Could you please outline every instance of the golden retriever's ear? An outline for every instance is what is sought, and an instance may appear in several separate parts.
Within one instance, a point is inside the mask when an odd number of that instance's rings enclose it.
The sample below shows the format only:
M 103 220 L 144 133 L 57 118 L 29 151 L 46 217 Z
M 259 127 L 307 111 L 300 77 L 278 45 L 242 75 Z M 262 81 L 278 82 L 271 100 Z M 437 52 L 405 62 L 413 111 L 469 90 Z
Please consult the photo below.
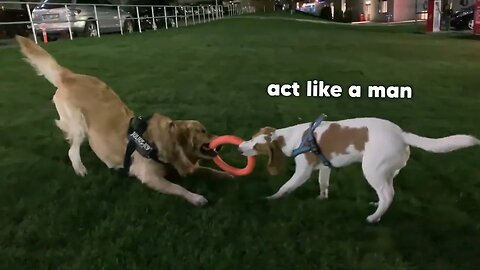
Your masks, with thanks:
M 185 122 L 177 121 L 171 121 L 173 122 L 169 124 L 171 128 L 170 129 L 172 134 L 175 138 L 177 142 L 181 147 L 184 152 L 188 147 L 192 147 L 190 132 L 190 130 L 188 126 Z
M 171 131 L 175 130 L 176 126 L 175 122 L 174 120 L 170 120 L 168 124 L 168 126 Z
M 285 160 L 285 156 L 281 149 L 282 147 L 283 138 L 282 137 L 278 139 L 269 143 L 268 144 L 269 162 L 268 160 L 267 168 L 268 172 L 272 175 L 278 175 L 283 168 L 284 166 Z
M 170 156 L 170 152 L 172 152 L 173 148 L 172 146 L 176 143 L 173 138 L 169 132 L 169 126 L 168 126 L 171 121 L 169 118 L 158 114 L 154 114 L 149 120 L 149 124 L 147 130 L 145 134 L 145 138 L 156 146 L 159 150 L 160 154 L 164 156 Z

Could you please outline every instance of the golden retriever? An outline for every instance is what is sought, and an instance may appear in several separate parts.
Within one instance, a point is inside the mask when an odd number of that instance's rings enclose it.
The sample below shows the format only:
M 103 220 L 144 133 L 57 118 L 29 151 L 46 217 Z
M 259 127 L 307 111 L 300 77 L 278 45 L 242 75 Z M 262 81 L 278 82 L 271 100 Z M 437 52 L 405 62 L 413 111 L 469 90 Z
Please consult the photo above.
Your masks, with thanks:
M 59 64 L 49 53 L 29 39 L 19 36 L 15 37 L 26 60 L 35 68 L 39 75 L 43 76 L 57 88 L 52 100 L 60 118 L 54 122 L 63 133 L 70 145 L 68 156 L 77 175 L 84 176 L 88 173 L 80 157 L 80 146 L 86 138 L 90 147 L 101 161 L 111 169 L 122 169 L 128 141 L 127 134 L 131 121 L 135 116 L 133 111 L 128 108 L 110 87 L 96 77 L 75 73 Z M 148 125 L 142 137 L 157 150 L 158 160 L 165 163 L 160 163 L 142 155 L 136 151 L 131 156 L 133 160 L 129 169 L 127 169 L 129 175 L 134 176 L 147 186 L 162 193 L 181 196 L 191 203 L 198 206 L 204 205 L 207 201 L 203 196 L 193 193 L 182 187 L 169 181 L 165 178 L 167 171 L 167 164 L 175 169 L 180 176 L 185 176 L 201 170 L 212 172 L 219 176 L 232 177 L 228 174 L 214 169 L 199 166 L 199 161 L 203 159 L 211 159 L 216 156 L 216 151 L 209 148 L 209 143 L 215 136 L 209 134 L 200 122 L 193 120 L 173 120 L 166 116 L 155 113 L 147 121 Z

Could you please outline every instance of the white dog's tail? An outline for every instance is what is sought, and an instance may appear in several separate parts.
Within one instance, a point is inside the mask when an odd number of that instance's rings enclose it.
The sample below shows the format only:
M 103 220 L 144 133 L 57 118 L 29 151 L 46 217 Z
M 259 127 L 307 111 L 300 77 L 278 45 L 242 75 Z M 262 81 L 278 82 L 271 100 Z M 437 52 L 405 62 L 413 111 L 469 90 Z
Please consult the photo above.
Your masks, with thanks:
M 22 54 L 26 57 L 26 61 L 31 64 L 40 76 L 44 76 L 49 82 L 58 87 L 61 83 L 61 74 L 67 70 L 58 64 L 56 60 L 46 51 L 30 39 L 16 35 L 16 39 L 20 46 Z
M 455 135 L 442 138 L 434 139 L 420 136 L 410 133 L 403 132 L 402 135 L 404 140 L 406 144 L 422 149 L 426 151 L 437 153 L 445 153 L 477 145 L 480 145 L 480 140 L 472 136 L 468 135 Z

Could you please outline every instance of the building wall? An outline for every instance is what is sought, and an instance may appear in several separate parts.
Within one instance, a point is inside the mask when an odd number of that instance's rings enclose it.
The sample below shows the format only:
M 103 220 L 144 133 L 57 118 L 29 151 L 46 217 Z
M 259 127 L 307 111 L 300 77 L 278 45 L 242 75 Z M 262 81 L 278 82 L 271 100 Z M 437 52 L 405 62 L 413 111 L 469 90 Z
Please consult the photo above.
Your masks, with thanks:
M 379 8 L 379 4 L 378 0 L 372 0 L 370 1 L 365 1 L 364 5 L 362 9 L 363 13 L 365 17 L 365 20 L 370 21 L 377 21 L 382 14 L 379 14 L 378 10 Z
M 398 0 L 394 2 L 393 15 L 393 20 L 395 21 L 399 21 L 414 20 L 416 16 L 416 1 L 414 0 L 404 0 L 398 1 Z
M 418 15 L 416 13 L 426 12 L 426 8 L 428 0 L 387 0 L 387 12 L 380 12 L 381 0 L 327 0 L 326 3 L 328 4 L 332 3 L 335 10 L 341 10 L 344 3 L 347 7 L 342 9 L 348 9 L 352 11 L 352 15 L 353 21 L 359 21 L 362 13 L 365 15 L 365 19 L 369 21 L 380 22 L 388 22 L 388 15 L 391 15 L 390 21 L 398 22 L 399 21 L 405 21 L 417 19 L 426 19 L 426 16 Z M 444 0 L 445 2 L 451 4 L 453 10 L 458 10 L 462 8 L 468 7 L 474 4 L 476 0 Z
M 366 1 L 364 9 L 366 19 L 375 22 L 379 22 L 398 21 L 395 15 L 395 11 L 398 11 L 402 13 L 406 13 L 401 9 L 403 8 L 402 4 L 406 2 L 410 2 L 412 0 L 373 0 L 369 1 Z
M 367 20 L 377 22 L 384 22 L 388 21 L 388 15 L 393 13 L 394 1 L 395 0 L 372 0 L 370 1 L 366 1 L 364 8 L 364 12 L 366 19 Z
M 352 20 L 355 21 L 359 21 L 360 15 L 363 11 L 363 0 L 357 0 L 359 1 L 353 0 L 347 0 L 346 3 L 346 9 L 347 11 L 351 11 L 352 15 Z
M 251 3 L 250 4 L 256 8 L 254 9 L 258 12 L 263 12 L 265 9 L 265 12 L 273 11 L 274 9 L 274 1 L 270 0 L 253 0 L 249 2 Z
M 468 7 L 474 4 L 475 2 L 475 0 L 450 0 L 451 3 L 452 1 L 452 6 L 453 10 L 457 10 Z
M 475 0 L 444 0 L 444 4 L 448 4 L 455 11 L 457 11 L 463 8 L 469 7 L 475 3 Z M 427 19 L 427 6 L 428 0 L 417 0 L 417 5 L 416 10 L 419 14 L 417 16 L 418 19 Z
M 444 0 L 444 3 L 448 3 L 454 11 L 456 11 L 460 9 L 468 7 L 474 4 L 475 2 L 475 0 Z M 419 12 L 428 10 L 426 9 L 428 0 L 418 0 L 417 3 L 417 11 Z
M 363 13 L 367 21 L 381 22 L 394 21 L 398 21 L 411 20 L 415 19 L 416 7 L 415 5 L 416 1 L 414 0 L 349 0 L 351 8 L 352 6 L 353 16 L 354 19 L 359 20 L 361 14 Z M 421 2 L 423 0 L 416 0 Z
M 344 11 L 349 9 L 352 13 L 352 17 L 353 21 L 359 21 L 362 13 L 367 21 L 380 22 L 385 22 L 389 21 L 389 15 L 390 17 L 390 21 L 396 21 L 415 20 L 417 8 L 420 13 L 424 0 L 356 0 L 327 0 L 325 4 L 333 4 L 334 9 Z M 449 0 L 458 2 L 463 1 L 474 1 L 472 0 Z M 344 3 L 347 8 L 342 8 Z

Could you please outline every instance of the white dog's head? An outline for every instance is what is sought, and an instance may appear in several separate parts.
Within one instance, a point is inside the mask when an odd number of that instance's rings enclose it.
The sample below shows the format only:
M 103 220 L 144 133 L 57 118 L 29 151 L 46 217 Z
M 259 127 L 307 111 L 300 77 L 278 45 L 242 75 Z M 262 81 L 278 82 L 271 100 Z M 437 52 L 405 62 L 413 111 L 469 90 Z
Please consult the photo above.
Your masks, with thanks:
M 283 146 L 285 145 L 285 141 L 283 137 L 275 135 L 275 129 L 270 127 L 265 127 L 260 129 L 260 131 L 253 135 L 251 140 L 243 142 L 239 146 L 239 151 L 245 156 L 268 155 L 269 159 L 267 166 L 267 170 L 268 170 L 270 174 L 274 175 L 278 174 L 283 165 L 285 157 L 284 153 L 282 151 Z

